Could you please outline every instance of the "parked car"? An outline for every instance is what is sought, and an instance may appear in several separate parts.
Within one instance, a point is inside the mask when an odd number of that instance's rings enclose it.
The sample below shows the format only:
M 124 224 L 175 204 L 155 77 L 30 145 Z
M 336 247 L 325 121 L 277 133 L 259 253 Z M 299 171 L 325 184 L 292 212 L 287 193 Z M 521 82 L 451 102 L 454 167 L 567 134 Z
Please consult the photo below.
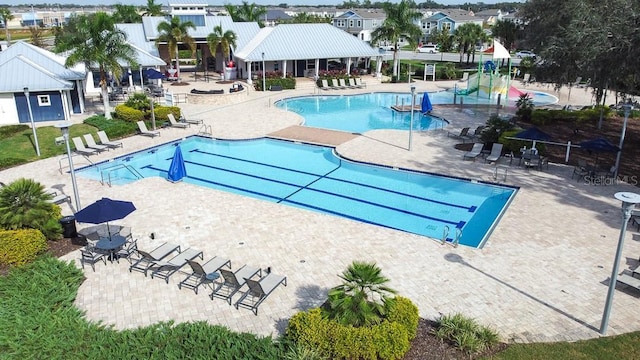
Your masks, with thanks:
M 380 45 L 379 48 L 380 50 L 389 51 L 394 51 L 394 46 L 392 45 Z
M 439 52 L 437 45 L 424 45 L 420 47 L 415 50 L 420 53 L 429 53 L 434 54 Z
M 536 54 L 531 51 L 525 50 L 519 50 L 521 51 L 517 51 L 515 54 L 516 57 L 522 59 L 522 58 L 531 57 L 536 58 Z

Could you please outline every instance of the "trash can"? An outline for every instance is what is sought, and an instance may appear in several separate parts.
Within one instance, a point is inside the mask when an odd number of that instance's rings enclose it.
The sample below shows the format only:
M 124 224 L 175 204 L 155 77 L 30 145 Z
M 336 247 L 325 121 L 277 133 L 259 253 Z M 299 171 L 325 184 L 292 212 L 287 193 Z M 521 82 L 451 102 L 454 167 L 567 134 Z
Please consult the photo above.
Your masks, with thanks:
M 75 238 L 78 236 L 76 228 L 75 216 L 64 216 L 66 217 L 62 217 L 59 221 L 62 227 L 63 231 L 63 237 L 66 238 Z

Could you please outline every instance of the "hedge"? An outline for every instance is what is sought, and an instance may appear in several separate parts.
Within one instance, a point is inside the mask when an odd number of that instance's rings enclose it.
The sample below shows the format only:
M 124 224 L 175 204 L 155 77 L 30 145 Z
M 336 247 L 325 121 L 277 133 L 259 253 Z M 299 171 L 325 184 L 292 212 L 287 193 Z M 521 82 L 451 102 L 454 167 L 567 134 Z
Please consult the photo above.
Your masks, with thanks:
M 0 230 L 0 264 L 18 266 L 23 265 L 34 260 L 39 254 L 47 250 L 48 247 L 45 236 L 39 230 L 33 229 L 23 229 L 19 230 Z
M 157 121 L 168 121 L 168 114 L 171 113 L 173 114 L 175 119 L 179 119 L 180 117 L 181 111 L 179 107 L 173 106 L 155 106 L 154 109 L 156 120 Z
M 288 78 L 266 78 L 266 85 L 265 89 L 268 91 L 272 85 L 278 85 L 282 87 L 282 89 L 296 89 L 296 82 L 295 78 L 286 77 Z M 262 91 L 263 87 L 263 82 L 261 78 L 260 78 L 254 81 L 254 88 L 258 91 Z
M 125 121 L 134 122 L 134 123 L 139 121 L 144 120 L 145 116 L 144 117 L 144 112 L 124 105 L 119 105 L 115 107 L 114 113 L 116 118 L 120 119 Z
M 355 327 L 342 325 L 332 320 L 323 318 L 321 308 L 315 308 L 308 311 L 298 313 L 291 318 L 287 330 L 287 336 L 294 342 L 303 347 L 316 350 L 324 356 L 333 359 L 401 359 L 410 347 L 410 342 L 416 334 L 419 317 L 417 308 L 408 298 L 396 297 L 394 304 L 390 306 L 387 318 L 380 324 L 370 327 Z

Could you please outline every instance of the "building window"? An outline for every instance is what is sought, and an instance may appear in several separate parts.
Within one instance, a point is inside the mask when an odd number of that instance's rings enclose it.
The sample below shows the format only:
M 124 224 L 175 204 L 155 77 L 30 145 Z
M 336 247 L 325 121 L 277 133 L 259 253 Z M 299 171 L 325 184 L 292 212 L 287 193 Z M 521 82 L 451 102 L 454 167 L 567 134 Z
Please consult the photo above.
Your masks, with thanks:
M 377 20 L 372 20 L 372 27 L 374 27 L 374 28 L 378 26 Z
M 345 20 L 340 19 L 336 21 L 336 26 L 339 27 L 345 27 Z
M 279 71 L 279 63 L 278 61 L 274 61 L 273 63 L 273 67 L 274 71 Z
M 349 20 L 349 27 L 353 27 L 354 25 L 354 21 L 353 20 Z
M 357 27 L 362 27 L 362 21 L 361 20 L 357 20 Z
M 37 97 L 39 106 L 51 106 L 50 100 L 50 96 L 48 95 L 38 95 Z

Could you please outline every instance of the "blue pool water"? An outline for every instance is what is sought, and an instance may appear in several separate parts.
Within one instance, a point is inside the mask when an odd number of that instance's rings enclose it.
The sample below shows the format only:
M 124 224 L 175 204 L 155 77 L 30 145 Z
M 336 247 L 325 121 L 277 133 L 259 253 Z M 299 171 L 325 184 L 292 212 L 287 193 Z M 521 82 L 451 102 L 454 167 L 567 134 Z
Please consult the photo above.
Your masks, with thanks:
M 516 192 L 513 188 L 435 175 L 362 164 L 344 160 L 334 155 L 332 148 L 301 144 L 269 139 L 241 141 L 223 141 L 191 136 L 180 143 L 187 170 L 185 182 L 344 217 L 359 221 L 440 239 L 448 228 L 448 241 L 454 240 L 457 231 L 461 231 L 460 243 L 472 247 L 481 247 Z M 166 179 L 176 142 L 139 152 L 78 170 L 78 175 L 98 180 L 110 178 L 113 184 L 126 184 L 141 177 L 159 176 Z

